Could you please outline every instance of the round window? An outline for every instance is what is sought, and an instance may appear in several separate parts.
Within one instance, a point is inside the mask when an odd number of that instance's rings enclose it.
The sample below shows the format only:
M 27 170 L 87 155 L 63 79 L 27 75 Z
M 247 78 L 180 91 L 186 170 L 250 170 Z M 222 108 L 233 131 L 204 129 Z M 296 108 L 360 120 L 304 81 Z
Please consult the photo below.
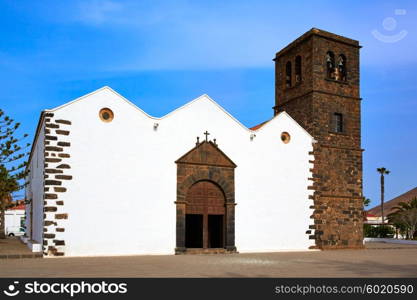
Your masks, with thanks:
M 99 115 L 100 119 L 104 122 L 111 122 L 113 120 L 114 116 L 114 115 L 113 111 L 108 108 L 104 108 L 100 110 Z
M 286 144 L 290 142 L 291 137 L 290 137 L 289 133 L 285 132 L 282 132 L 281 137 L 282 142 Z

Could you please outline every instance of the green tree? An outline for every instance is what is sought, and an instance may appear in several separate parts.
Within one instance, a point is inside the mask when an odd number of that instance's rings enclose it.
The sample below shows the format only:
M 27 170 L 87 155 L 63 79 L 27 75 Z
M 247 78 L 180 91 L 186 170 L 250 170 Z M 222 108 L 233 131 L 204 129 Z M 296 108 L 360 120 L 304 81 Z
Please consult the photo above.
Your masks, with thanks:
M 363 203 L 364 207 L 368 207 L 370 205 L 371 201 L 369 198 L 364 198 Z
M 406 238 L 413 239 L 416 233 L 417 229 L 417 197 L 413 197 L 409 202 L 400 202 L 397 207 L 392 208 L 393 212 L 387 216 L 391 223 L 393 223 L 397 228 L 405 230 L 406 234 Z
M 25 134 L 20 138 L 16 138 L 16 132 L 19 128 L 21 124 L 8 117 L 0 108 L 0 238 L 5 238 L 5 216 L 4 212 L 8 205 L 12 202 L 14 193 L 22 189 L 26 185 L 21 183 L 27 175 L 26 167 L 27 163 L 25 159 L 28 155 L 27 150 L 31 144 L 28 143 L 22 146 L 22 141 L 29 135 Z
M 364 236 L 367 237 L 371 237 L 382 238 L 391 237 L 395 234 L 394 229 L 390 226 L 377 226 L 368 224 L 364 224 Z

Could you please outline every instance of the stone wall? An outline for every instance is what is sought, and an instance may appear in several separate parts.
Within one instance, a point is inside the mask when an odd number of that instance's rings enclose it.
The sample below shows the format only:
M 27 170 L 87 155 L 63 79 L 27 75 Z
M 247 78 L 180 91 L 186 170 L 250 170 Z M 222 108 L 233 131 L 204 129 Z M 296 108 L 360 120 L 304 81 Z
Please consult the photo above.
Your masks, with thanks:
M 73 179 L 70 173 L 71 166 L 67 163 L 70 156 L 68 149 L 71 145 L 68 139 L 70 132 L 71 121 L 59 119 L 54 119 L 54 113 L 45 113 L 45 129 L 44 176 L 44 222 L 43 249 L 44 255 L 53 256 L 65 256 L 65 234 L 66 222 L 68 215 L 65 209 L 64 201 L 59 197 L 67 191 L 66 182 Z

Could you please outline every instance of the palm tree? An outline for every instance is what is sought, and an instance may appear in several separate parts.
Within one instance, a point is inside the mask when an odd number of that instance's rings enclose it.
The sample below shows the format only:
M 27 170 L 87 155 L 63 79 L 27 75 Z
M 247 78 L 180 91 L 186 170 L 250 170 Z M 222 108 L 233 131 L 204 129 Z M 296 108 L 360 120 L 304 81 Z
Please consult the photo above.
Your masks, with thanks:
M 384 226 L 384 175 L 388 175 L 390 172 L 390 171 L 383 167 L 379 168 L 377 168 L 377 172 L 378 172 L 381 174 L 380 178 L 381 186 L 381 213 L 382 223 Z
M 402 228 L 401 227 L 406 229 L 406 234 L 407 238 L 413 239 L 414 236 L 417 230 L 417 197 L 415 197 L 408 202 L 399 202 L 397 207 L 393 207 L 393 212 L 387 216 L 391 223 L 395 223 L 396 227 Z

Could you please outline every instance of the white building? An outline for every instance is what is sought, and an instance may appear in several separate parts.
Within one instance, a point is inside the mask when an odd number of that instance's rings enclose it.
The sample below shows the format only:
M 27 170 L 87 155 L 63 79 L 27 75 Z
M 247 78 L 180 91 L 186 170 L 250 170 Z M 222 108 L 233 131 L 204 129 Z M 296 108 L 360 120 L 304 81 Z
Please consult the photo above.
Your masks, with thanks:
M 17 236 L 21 235 L 23 230 L 25 219 L 25 204 L 21 204 L 10 208 L 5 211 L 5 232 L 7 236 Z
M 32 203 L 27 206 L 27 238 L 41 244 L 45 255 L 85 256 L 92 255 L 170 254 L 183 252 L 270 251 L 296 249 L 309 249 L 315 242 L 309 238 L 309 227 L 312 223 L 309 197 L 313 192 L 307 188 L 311 185 L 312 151 L 313 138 L 286 113 L 281 113 L 255 131 L 247 128 L 205 94 L 161 118 L 152 117 L 107 86 L 57 108 L 42 111 L 29 162 L 30 178 L 25 197 Z

